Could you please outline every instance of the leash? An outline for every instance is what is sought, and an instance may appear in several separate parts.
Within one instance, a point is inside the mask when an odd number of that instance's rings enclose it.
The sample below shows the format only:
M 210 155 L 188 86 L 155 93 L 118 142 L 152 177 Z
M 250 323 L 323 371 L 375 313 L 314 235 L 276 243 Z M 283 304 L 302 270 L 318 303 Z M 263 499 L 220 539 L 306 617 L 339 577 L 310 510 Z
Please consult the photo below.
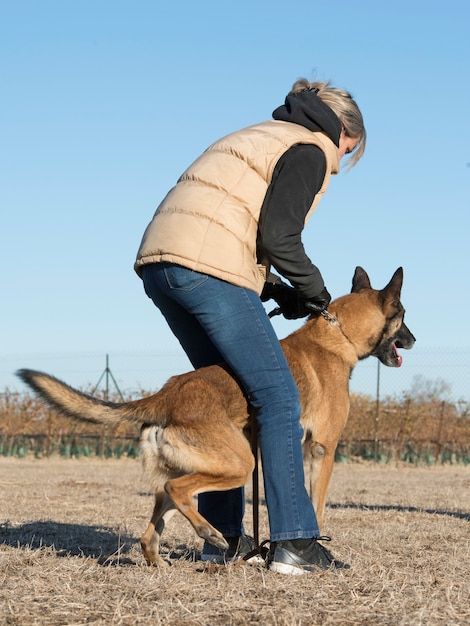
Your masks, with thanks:
M 259 538 L 259 459 L 258 436 L 258 425 L 255 418 L 252 418 L 251 439 L 251 449 L 254 457 L 255 463 L 254 469 L 252 473 L 252 508 L 253 530 L 253 536 L 255 548 L 244 555 L 243 560 L 247 561 L 256 556 L 261 556 L 264 561 L 267 561 L 269 550 L 266 546 L 270 540 L 266 540 L 260 543 Z
M 254 469 L 252 475 L 252 507 L 253 529 L 253 536 L 256 548 L 259 551 L 260 546 L 259 541 L 259 463 L 258 440 L 258 426 L 255 416 L 252 417 L 251 434 L 251 448 L 255 463 Z

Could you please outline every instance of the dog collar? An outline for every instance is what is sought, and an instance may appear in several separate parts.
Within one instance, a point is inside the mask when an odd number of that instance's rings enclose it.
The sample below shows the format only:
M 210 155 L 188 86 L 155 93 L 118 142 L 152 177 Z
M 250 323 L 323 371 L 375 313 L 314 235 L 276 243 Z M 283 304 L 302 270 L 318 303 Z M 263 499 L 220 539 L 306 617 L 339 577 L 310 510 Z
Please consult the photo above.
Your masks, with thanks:
M 336 317 L 330 313 L 326 310 L 325 310 L 321 312 L 321 314 L 330 325 L 339 327 L 341 325 L 340 324 Z

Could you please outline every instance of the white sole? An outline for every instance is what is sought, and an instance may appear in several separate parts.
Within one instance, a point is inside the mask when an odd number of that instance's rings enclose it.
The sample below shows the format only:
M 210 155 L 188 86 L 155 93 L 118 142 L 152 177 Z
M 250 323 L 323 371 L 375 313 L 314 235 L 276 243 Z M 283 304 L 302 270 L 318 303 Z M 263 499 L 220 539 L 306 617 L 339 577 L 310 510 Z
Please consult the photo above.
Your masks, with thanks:
M 269 570 L 280 574 L 297 576 L 302 575 L 309 573 L 308 571 L 298 567 L 291 565 L 273 561 L 269 566 Z
M 201 555 L 201 561 L 208 562 L 221 565 L 226 564 L 231 564 L 243 559 L 241 557 L 226 559 L 222 558 L 215 555 Z M 246 563 L 252 565 L 264 565 L 265 563 L 264 559 L 259 555 L 255 555 L 246 561 Z

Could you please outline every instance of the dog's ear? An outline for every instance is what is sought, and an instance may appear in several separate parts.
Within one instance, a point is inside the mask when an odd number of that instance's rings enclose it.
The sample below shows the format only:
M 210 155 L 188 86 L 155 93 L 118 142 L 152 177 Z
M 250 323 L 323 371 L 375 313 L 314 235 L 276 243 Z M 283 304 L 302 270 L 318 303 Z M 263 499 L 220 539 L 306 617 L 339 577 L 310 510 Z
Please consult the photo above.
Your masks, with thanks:
M 383 302 L 399 302 L 400 298 L 403 281 L 403 268 L 399 267 L 395 272 L 387 286 L 381 290 L 381 295 Z
M 361 266 L 357 266 L 353 277 L 351 293 L 356 293 L 363 289 L 371 289 L 371 284 L 368 275 L 365 270 Z

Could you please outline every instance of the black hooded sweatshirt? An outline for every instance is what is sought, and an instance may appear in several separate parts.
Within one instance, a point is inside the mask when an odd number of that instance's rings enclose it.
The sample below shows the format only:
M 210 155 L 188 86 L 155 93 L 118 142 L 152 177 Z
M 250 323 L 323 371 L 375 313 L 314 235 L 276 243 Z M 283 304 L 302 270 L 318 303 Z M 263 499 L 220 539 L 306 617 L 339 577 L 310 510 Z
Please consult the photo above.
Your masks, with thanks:
M 258 255 L 260 259 L 265 259 L 284 277 L 293 285 L 306 300 L 318 296 L 325 286 L 320 270 L 311 262 L 305 251 L 301 236 L 305 223 L 306 216 L 313 202 L 315 196 L 321 187 L 326 173 L 326 159 L 321 149 L 311 144 L 298 144 L 286 151 L 277 163 L 261 209 L 258 234 Z M 342 128 L 339 120 L 333 111 L 316 94 L 316 90 L 305 90 L 294 95 L 287 96 L 285 103 L 273 112 L 273 119 L 297 123 L 314 132 L 324 132 L 338 146 Z

